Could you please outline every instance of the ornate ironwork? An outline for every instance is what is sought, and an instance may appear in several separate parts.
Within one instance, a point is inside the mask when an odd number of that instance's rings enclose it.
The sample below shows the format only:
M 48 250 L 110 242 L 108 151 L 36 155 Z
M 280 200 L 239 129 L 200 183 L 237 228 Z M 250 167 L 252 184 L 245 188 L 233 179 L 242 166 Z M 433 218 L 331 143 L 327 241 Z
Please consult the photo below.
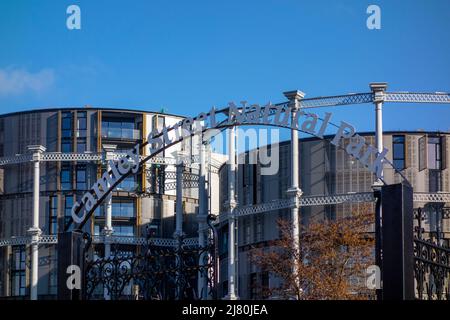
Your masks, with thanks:
M 369 103 L 373 102 L 373 93 L 358 93 L 356 94 L 350 94 L 337 96 L 323 97 L 319 97 L 301 100 L 300 104 L 302 108 L 312 108 L 332 106 L 350 105 L 359 104 Z
M 436 232 L 437 238 L 435 239 L 432 231 L 426 232 L 423 223 L 424 219 L 428 213 L 425 208 L 417 208 L 414 213 L 414 217 L 417 222 L 414 229 L 414 270 L 416 298 L 422 300 L 450 300 L 450 248 L 444 246 L 439 238 L 439 232 Z M 442 208 L 438 208 L 439 210 L 446 211 Z
M 446 93 L 424 93 L 396 92 L 391 93 L 386 93 L 385 96 L 384 101 L 389 102 L 400 102 L 421 103 L 450 103 L 450 94 Z
M 99 258 L 86 262 L 84 270 L 84 280 L 83 293 L 84 299 L 139 300 L 181 300 L 185 299 L 194 300 L 203 296 L 202 292 L 197 292 L 198 277 L 205 277 L 207 281 L 208 295 L 215 299 L 216 295 L 215 288 L 216 247 L 216 232 L 208 232 L 209 237 L 206 246 L 199 246 L 197 242 L 192 239 L 174 239 L 177 245 L 160 246 L 155 244 L 152 238 L 147 238 L 146 244 L 140 247 L 139 254 L 127 253 L 119 253 L 113 256 L 105 258 Z M 208 227 L 213 228 L 210 221 L 214 217 L 208 216 Z

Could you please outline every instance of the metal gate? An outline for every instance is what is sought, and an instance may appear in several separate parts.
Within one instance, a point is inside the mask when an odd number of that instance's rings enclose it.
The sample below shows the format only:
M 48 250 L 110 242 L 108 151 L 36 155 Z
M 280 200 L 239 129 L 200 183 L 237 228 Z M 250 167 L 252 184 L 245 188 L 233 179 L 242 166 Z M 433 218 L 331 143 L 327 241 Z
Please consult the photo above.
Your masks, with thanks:
M 450 255 L 449 240 L 443 233 L 443 222 L 450 218 L 450 208 L 445 208 L 443 203 L 430 203 L 423 207 L 413 209 L 412 189 L 409 185 L 398 184 L 396 185 L 383 186 L 377 196 L 376 232 L 377 240 L 376 250 L 377 264 L 381 269 L 382 288 L 378 292 L 378 300 L 450 300 Z
M 442 222 L 450 220 L 450 208 L 443 207 L 443 204 L 435 204 L 433 205 L 416 209 L 414 213 L 415 224 L 414 233 L 414 263 L 415 295 L 416 299 L 425 300 L 450 300 L 450 255 L 449 240 L 444 238 L 442 234 Z M 424 220 L 428 220 L 427 229 L 424 225 Z M 432 228 L 429 223 L 433 224 Z
M 183 238 L 179 238 L 177 247 L 167 247 L 157 246 L 153 244 L 150 237 L 147 238 L 147 244 L 137 247 L 136 253 L 125 253 L 118 251 L 110 257 L 94 257 L 90 237 L 87 237 L 87 243 L 84 251 L 85 259 L 83 269 L 82 299 L 89 300 L 103 299 L 110 300 L 196 300 L 207 298 L 216 299 L 216 270 L 217 248 L 216 233 L 211 223 L 212 217 L 208 217 L 208 238 L 205 246 L 183 244 Z M 202 280 L 204 285 L 198 285 Z

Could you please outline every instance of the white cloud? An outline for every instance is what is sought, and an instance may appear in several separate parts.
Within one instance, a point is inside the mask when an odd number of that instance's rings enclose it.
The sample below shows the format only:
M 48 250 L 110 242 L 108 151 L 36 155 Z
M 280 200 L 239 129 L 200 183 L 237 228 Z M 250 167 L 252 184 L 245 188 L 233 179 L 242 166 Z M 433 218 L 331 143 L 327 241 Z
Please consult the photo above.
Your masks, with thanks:
M 52 86 L 55 78 L 54 71 L 51 69 L 43 69 L 37 72 L 33 73 L 23 69 L 6 68 L 4 69 L 0 69 L 0 96 L 7 96 L 24 94 L 28 93 L 41 94 Z

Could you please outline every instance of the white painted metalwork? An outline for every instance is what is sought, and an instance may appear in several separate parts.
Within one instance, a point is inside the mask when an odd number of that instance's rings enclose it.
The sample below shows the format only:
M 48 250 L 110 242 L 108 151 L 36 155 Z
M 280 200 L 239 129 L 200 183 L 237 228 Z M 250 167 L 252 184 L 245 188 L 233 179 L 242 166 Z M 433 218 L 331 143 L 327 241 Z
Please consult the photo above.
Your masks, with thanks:
M 137 245 L 143 245 L 147 244 L 147 239 L 143 237 L 117 236 L 110 236 L 110 243 L 118 244 Z M 27 245 L 31 244 L 31 236 L 21 236 L 19 237 L 13 237 L 6 239 L 0 239 L 0 247 L 8 246 Z M 178 245 L 176 240 L 171 238 L 150 238 L 149 240 L 150 244 L 156 246 L 171 247 L 175 247 Z M 57 244 L 58 240 L 57 235 L 41 235 L 38 244 Z M 198 245 L 198 238 L 184 238 L 183 241 L 183 245 L 192 246 Z M 104 235 L 94 235 L 92 238 L 94 244 L 103 244 L 105 240 Z
M 58 238 L 57 240 L 57 235 L 41 235 L 39 239 L 39 244 L 57 244 Z
M 88 153 L 90 152 L 82 153 L 69 153 L 51 152 L 47 152 L 43 154 L 42 161 L 52 162 L 75 161 L 81 162 L 86 161 L 98 161 L 102 160 L 102 154 L 100 153 Z
M 450 93 L 418 93 L 400 92 L 396 93 L 395 91 L 391 93 L 385 93 L 385 98 L 383 99 L 387 102 L 399 102 L 420 103 L 450 103 Z
M 13 237 L 2 239 L 0 239 L 0 247 L 7 246 L 11 246 L 26 245 L 30 243 L 31 241 L 30 237 L 28 236 L 13 236 Z
M 239 217 L 256 214 L 268 212 L 276 210 L 285 209 L 294 207 L 296 202 L 292 197 L 287 199 L 279 199 L 264 203 L 260 204 L 237 207 L 235 210 L 235 215 Z M 228 213 L 225 213 L 220 215 L 223 216 Z
M 4 157 L 0 158 L 0 166 L 10 165 L 14 164 L 18 164 L 26 162 L 30 162 L 32 159 L 32 155 L 30 154 L 23 154 L 21 155 L 12 156 Z
M 307 99 L 303 99 L 300 104 L 300 108 L 313 108 L 333 106 L 348 105 L 360 104 L 365 103 L 369 103 L 373 102 L 373 93 L 357 93 L 355 94 L 351 94 L 335 96 L 325 97 L 319 97 Z
M 445 192 L 439 193 L 427 193 L 415 192 L 413 195 L 413 200 L 414 202 L 425 203 L 450 203 L 450 193 L 443 193 Z

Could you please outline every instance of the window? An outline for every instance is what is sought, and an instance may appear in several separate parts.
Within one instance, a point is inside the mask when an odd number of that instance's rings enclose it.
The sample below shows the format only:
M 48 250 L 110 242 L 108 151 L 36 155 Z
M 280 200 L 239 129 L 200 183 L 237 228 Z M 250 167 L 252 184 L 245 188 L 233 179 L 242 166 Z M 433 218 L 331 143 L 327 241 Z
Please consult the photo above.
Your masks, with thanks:
M 73 120 L 72 113 L 70 112 L 64 112 L 62 113 L 61 134 L 61 151 L 65 153 L 74 151 L 72 149 L 72 124 Z
M 427 152 L 428 169 L 433 169 L 440 170 L 441 168 L 441 141 L 440 137 L 428 137 Z
M 61 145 L 61 152 L 66 153 L 72 152 L 72 144 L 70 140 L 62 140 Z
M 87 112 L 78 112 L 77 115 L 77 137 L 86 137 L 87 124 L 86 113 Z
M 84 153 L 86 150 L 86 140 L 84 139 L 77 139 L 77 153 Z
M 64 207 L 64 217 L 65 225 L 67 225 L 71 219 L 71 212 L 73 204 L 73 195 L 67 195 L 65 196 Z
M 78 165 L 76 173 L 76 186 L 77 190 L 86 190 L 87 188 L 86 165 Z
M 102 121 L 102 137 L 107 138 L 131 139 L 139 139 L 139 134 L 135 128 L 134 119 L 125 120 L 121 119 L 111 119 Z
M 10 264 L 11 275 L 10 280 L 10 296 L 26 296 L 26 257 L 25 246 L 13 246 L 11 255 Z
M 76 151 L 79 153 L 84 153 L 86 150 L 86 139 L 87 125 L 86 112 L 82 111 L 84 112 L 78 112 L 77 115 L 77 127 L 76 125 L 77 146 Z
M 132 176 L 127 176 L 123 181 L 116 186 L 115 190 L 124 191 L 134 191 L 136 188 L 136 176 L 134 175 L 130 175 Z
M 95 224 L 94 227 L 94 235 L 97 236 L 101 235 L 101 230 L 103 230 L 103 226 L 98 224 Z
M 397 136 L 393 136 L 393 162 L 394 166 L 397 170 L 401 170 L 405 169 L 405 136 L 403 135 L 395 135 Z
M 440 170 L 430 169 L 429 172 L 429 192 L 433 193 L 436 192 L 442 191 L 441 171 Z
M 126 217 L 131 218 L 135 217 L 135 212 L 134 201 L 132 200 L 124 200 L 114 199 L 112 205 L 112 216 L 115 217 Z
M 57 234 L 58 230 L 58 222 L 57 218 L 58 212 L 58 197 L 56 196 L 50 196 L 49 201 L 49 228 L 48 226 L 49 233 L 54 235 Z
M 134 236 L 134 227 L 133 225 L 125 224 L 121 224 L 113 223 L 113 231 L 114 229 L 113 235 L 118 236 L 126 236 L 130 237 Z M 94 235 L 101 235 L 104 228 L 104 224 L 95 224 L 94 227 Z
M 244 223 L 244 244 L 249 244 L 251 241 L 251 231 L 250 220 L 249 218 L 245 218 Z
M 61 169 L 61 186 L 62 190 L 68 190 L 72 189 L 72 174 L 70 165 L 63 165 Z
M 255 240 L 256 242 L 264 240 L 263 239 L 263 231 L 264 227 L 263 223 L 264 221 L 262 216 L 258 215 L 255 217 L 256 221 L 255 226 L 256 224 L 255 231 Z
M 134 226 L 132 225 L 113 225 L 114 233 L 114 235 L 121 236 L 130 236 L 130 237 L 134 236 Z
M 62 127 L 61 125 L 62 133 L 62 137 L 67 138 L 73 137 L 72 136 L 72 113 L 70 112 L 63 112 L 62 115 Z

